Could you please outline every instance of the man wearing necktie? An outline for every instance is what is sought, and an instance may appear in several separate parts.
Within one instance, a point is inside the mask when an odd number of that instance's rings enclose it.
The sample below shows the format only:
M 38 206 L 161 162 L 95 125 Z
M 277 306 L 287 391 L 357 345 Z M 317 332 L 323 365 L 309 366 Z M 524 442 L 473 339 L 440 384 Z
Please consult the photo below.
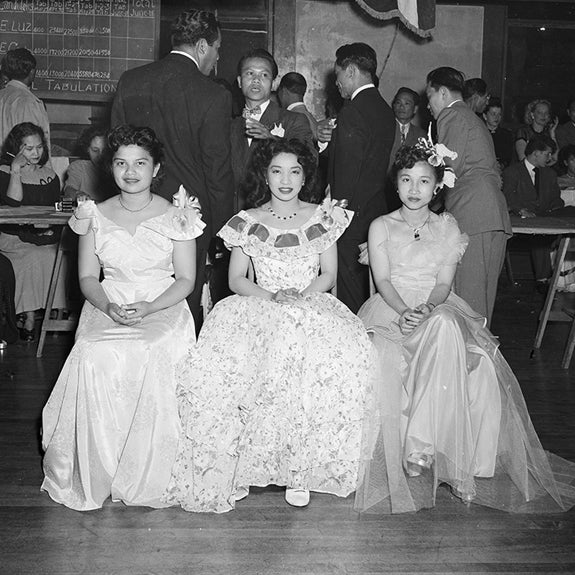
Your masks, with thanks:
M 524 160 L 513 164 L 503 171 L 503 191 L 507 201 L 510 213 L 526 218 L 558 215 L 564 206 L 557 180 L 556 172 L 551 168 L 547 166 L 556 148 L 556 143 L 547 135 L 536 135 L 528 143 L 525 150 L 526 156 Z M 541 292 L 552 274 L 550 255 L 550 245 L 555 238 L 551 236 L 534 236 L 528 239 L 531 250 L 532 263 L 536 280 L 540 283 Z
M 250 157 L 258 143 L 267 139 L 280 137 L 299 140 L 306 144 L 316 153 L 312 134 L 308 121 L 303 115 L 283 109 L 270 99 L 273 83 L 278 74 L 278 67 L 272 55 L 264 49 L 255 49 L 244 55 L 238 63 L 238 84 L 245 98 L 245 106 L 242 116 L 233 120 L 231 130 L 231 156 L 236 188 L 236 211 L 245 207 L 245 195 L 242 191 L 241 186 Z

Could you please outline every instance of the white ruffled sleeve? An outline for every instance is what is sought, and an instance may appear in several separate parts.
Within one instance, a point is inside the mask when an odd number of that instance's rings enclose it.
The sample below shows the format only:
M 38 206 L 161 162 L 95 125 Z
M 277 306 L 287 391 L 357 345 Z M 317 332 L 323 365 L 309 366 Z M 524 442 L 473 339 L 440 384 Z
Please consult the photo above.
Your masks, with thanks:
M 469 242 L 469 237 L 460 231 L 458 224 L 454 216 L 447 212 L 441 214 L 444 224 L 445 240 L 443 244 L 445 251 L 445 263 L 448 265 L 458 264 L 465 252 Z
M 175 241 L 182 241 L 194 239 L 201 235 L 206 225 L 203 221 L 199 210 L 192 207 L 180 208 L 171 206 L 162 217 L 149 220 L 142 223 L 141 225 L 157 232 Z

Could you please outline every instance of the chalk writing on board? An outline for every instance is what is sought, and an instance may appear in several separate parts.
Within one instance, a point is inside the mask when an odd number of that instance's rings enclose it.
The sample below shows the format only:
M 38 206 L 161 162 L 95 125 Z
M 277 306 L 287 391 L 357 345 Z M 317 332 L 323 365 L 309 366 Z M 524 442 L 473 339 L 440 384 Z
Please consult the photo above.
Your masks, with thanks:
M 117 82 L 125 70 L 153 61 L 157 56 L 160 16 L 160 0 L 0 0 L 0 56 L 9 50 L 18 47 L 26 47 L 35 55 L 38 65 L 34 88 L 42 97 L 69 98 L 81 97 L 96 100 L 108 99 L 115 90 Z

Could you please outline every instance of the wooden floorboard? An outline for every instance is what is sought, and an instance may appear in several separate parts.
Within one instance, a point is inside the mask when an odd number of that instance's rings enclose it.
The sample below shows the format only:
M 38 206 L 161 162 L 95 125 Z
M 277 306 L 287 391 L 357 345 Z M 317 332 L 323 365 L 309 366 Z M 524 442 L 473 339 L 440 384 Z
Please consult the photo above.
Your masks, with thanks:
M 575 511 L 551 515 L 514 515 L 474 505 L 466 506 L 441 487 L 436 508 L 411 514 L 382 517 L 368 514 L 360 516 L 353 511 L 353 500 L 314 494 L 308 509 L 290 508 L 284 501 L 281 488 L 255 489 L 233 512 L 222 515 L 196 515 L 177 509 L 153 510 L 108 502 L 102 510 L 82 513 L 69 510 L 51 501 L 39 488 L 42 479 L 39 425 L 41 411 L 72 342 L 69 335 L 48 336 L 43 358 L 36 359 L 33 345 L 13 345 L 0 354 L 0 575 L 48 574 L 53 575 L 105 574 L 148 575 L 218 574 L 225 575 L 346 575 L 386 573 L 522 573 L 575 573 Z M 559 368 L 568 325 L 550 324 L 540 350 L 530 358 L 542 296 L 536 293 L 530 280 L 513 287 L 502 280 L 492 329 L 500 338 L 502 350 L 518 376 L 537 432 L 546 448 L 575 462 L 575 359 L 569 371 Z

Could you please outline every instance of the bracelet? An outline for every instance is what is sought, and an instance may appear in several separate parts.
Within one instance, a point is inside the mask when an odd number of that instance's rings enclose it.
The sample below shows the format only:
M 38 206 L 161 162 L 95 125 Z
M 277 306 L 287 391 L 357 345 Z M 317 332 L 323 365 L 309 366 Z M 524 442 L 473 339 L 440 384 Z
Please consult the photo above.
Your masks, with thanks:
M 436 304 L 430 302 L 426 302 L 425 306 L 426 305 L 429 309 L 430 307 L 430 312 L 431 312 L 435 309 L 436 305 Z
M 16 171 L 10 170 L 10 175 L 14 175 L 21 176 L 21 172 L 20 171 Z

